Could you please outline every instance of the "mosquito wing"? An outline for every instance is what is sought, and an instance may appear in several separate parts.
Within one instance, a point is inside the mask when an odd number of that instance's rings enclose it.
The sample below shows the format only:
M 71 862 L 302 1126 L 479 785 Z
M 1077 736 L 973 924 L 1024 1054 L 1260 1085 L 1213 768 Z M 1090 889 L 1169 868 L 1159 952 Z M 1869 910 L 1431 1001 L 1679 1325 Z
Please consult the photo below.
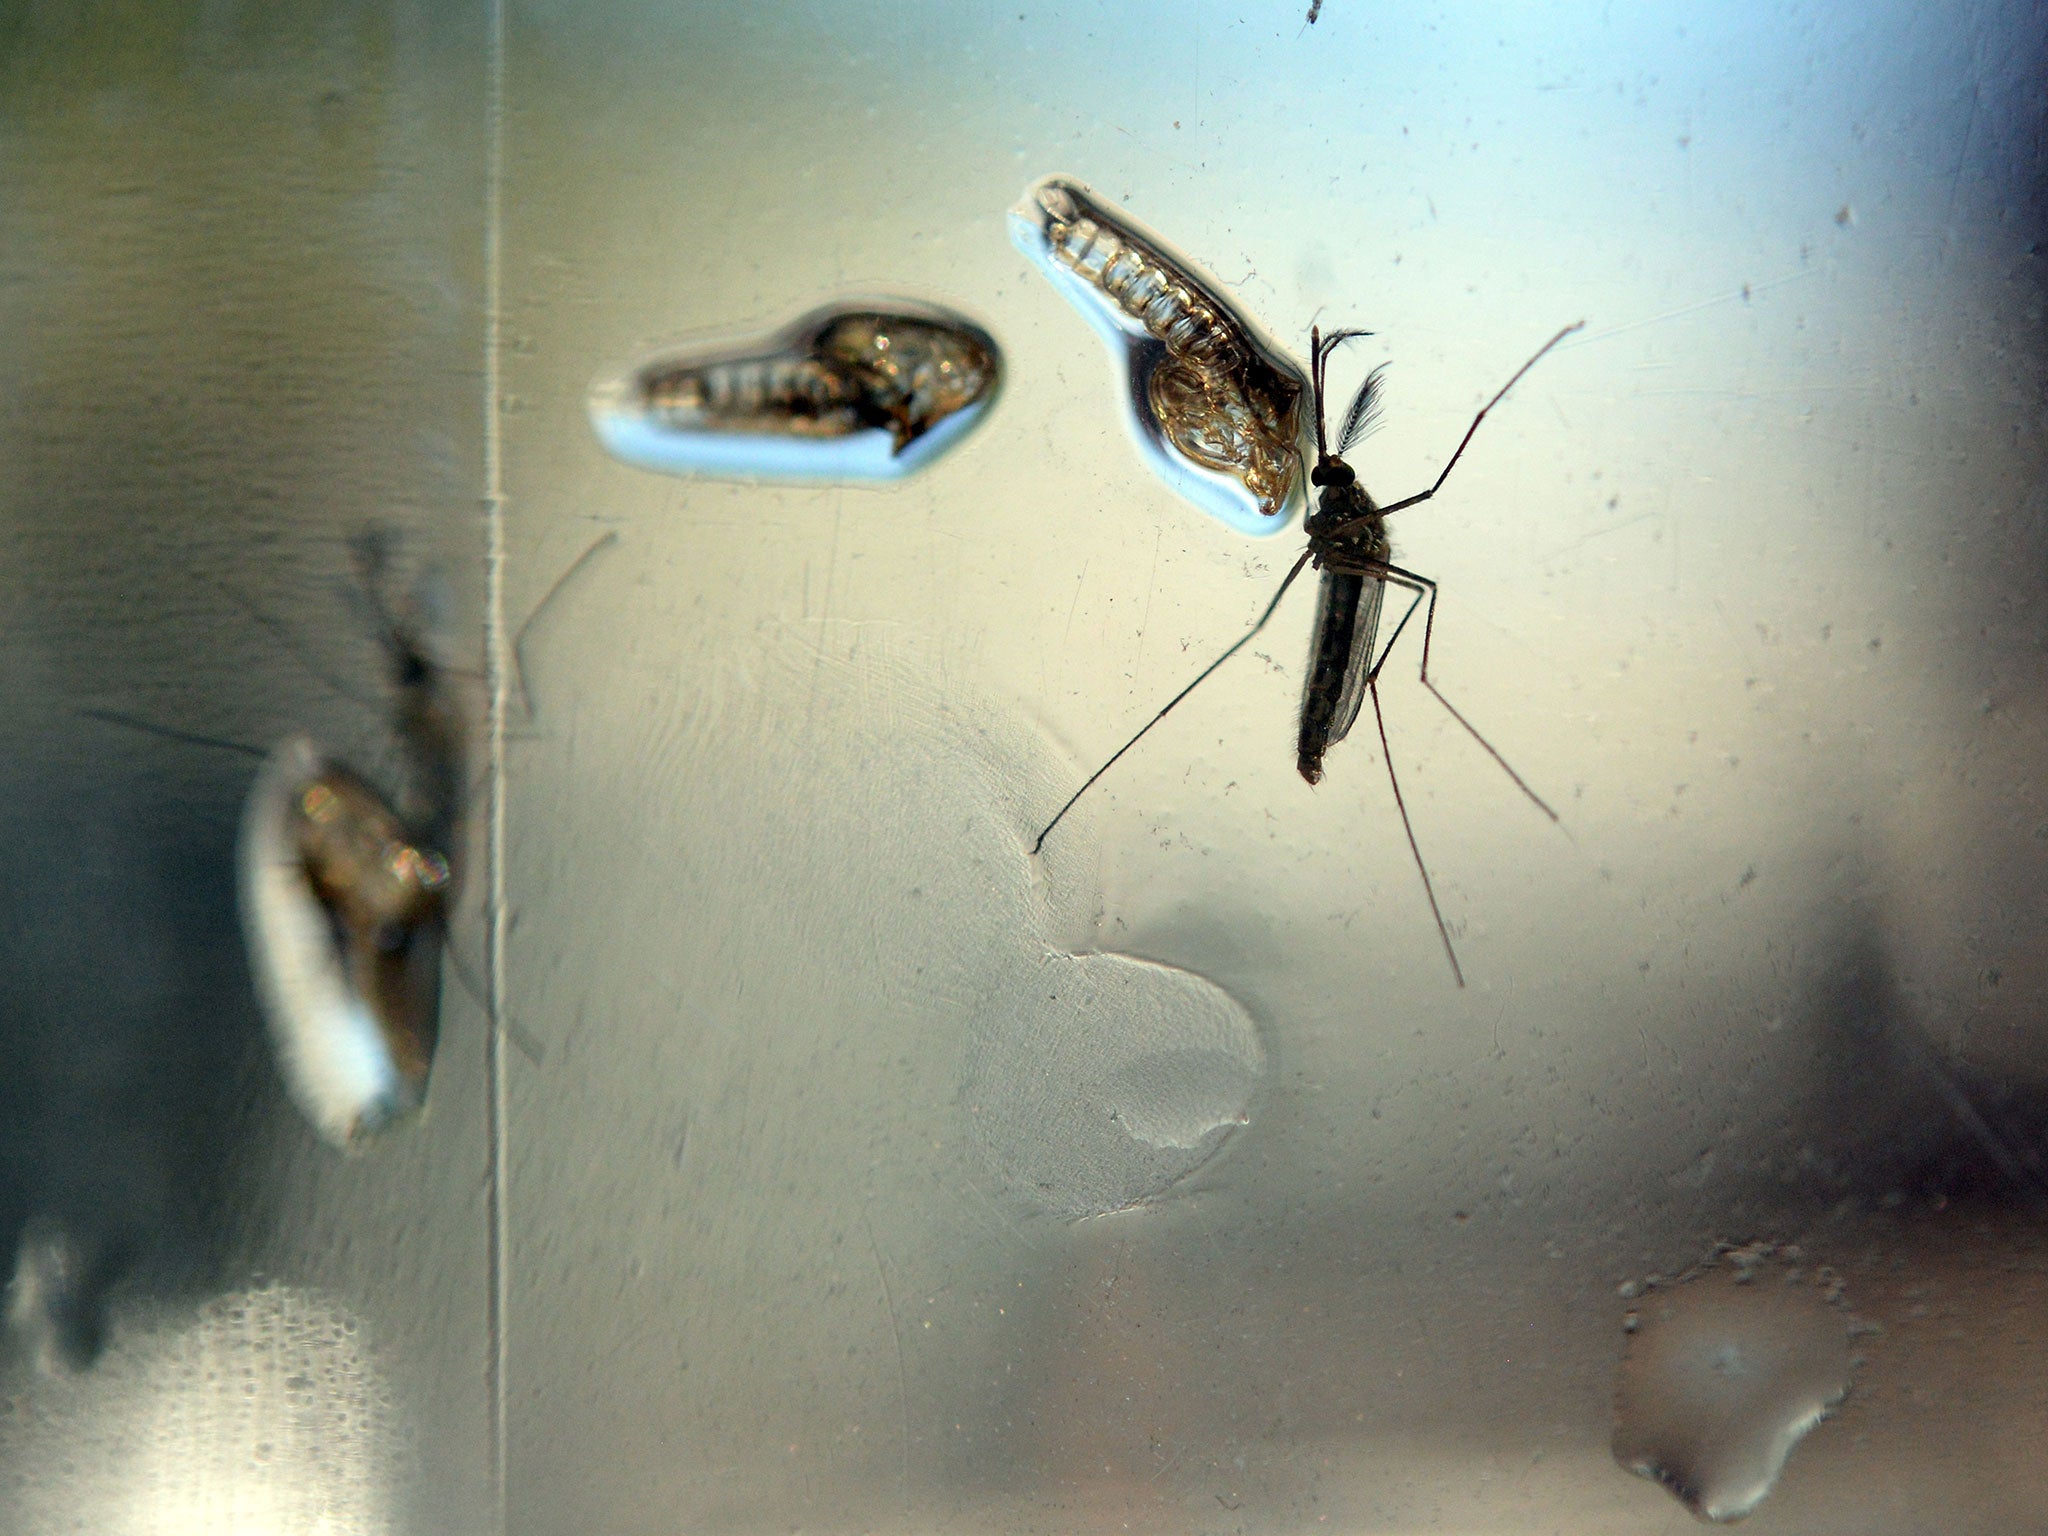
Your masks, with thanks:
M 1324 570 L 1302 707 L 1297 768 L 1311 785 L 1320 781 L 1324 754 L 1347 734 L 1360 712 L 1372 666 L 1385 584 L 1376 577 L 1340 570 Z

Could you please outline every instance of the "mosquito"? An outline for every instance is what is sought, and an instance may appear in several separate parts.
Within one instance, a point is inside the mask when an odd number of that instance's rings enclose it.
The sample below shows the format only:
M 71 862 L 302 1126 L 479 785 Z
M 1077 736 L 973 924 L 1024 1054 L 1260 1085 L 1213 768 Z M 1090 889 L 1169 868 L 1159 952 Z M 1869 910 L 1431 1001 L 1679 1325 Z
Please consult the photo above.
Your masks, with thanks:
M 253 757 L 263 764 L 245 800 L 237 856 L 240 903 L 253 981 L 287 1090 L 317 1133 L 348 1151 L 423 1104 L 438 1038 L 442 957 L 480 1002 L 484 995 L 446 939 L 459 869 L 459 840 L 467 735 L 452 672 L 439 661 L 424 615 L 394 606 L 388 596 L 392 538 L 371 532 L 351 541 L 359 581 L 351 596 L 385 652 L 393 701 L 391 731 L 406 758 L 398 795 L 390 796 L 301 734 L 270 750 L 98 708 L 81 710 L 88 717 L 165 738 Z M 614 531 L 595 540 L 561 575 L 519 629 L 511 648 L 517 692 L 532 714 L 524 661 L 526 633 L 573 577 L 618 537 Z M 229 588 L 229 595 L 296 651 L 293 631 Z M 540 1048 L 486 1003 L 508 1038 L 538 1064 Z M 370 702 L 313 663 L 313 673 L 344 697 Z
M 1384 365 L 1369 372 L 1343 415 L 1332 447 L 1326 424 L 1328 358 L 1343 343 L 1372 333 L 1360 330 L 1312 331 L 1310 380 L 1315 409 L 1317 458 L 1308 480 L 1321 495 L 1305 522 L 1306 546 L 1252 627 L 1197 675 L 1085 781 L 1038 834 L 1032 855 L 1083 794 L 1174 708 L 1263 629 L 1296 579 L 1312 563 L 1323 575 L 1302 703 L 1297 751 L 1297 769 L 1311 786 L 1322 780 L 1324 756 L 1348 733 L 1369 695 L 1397 810 L 1456 984 L 1465 986 L 1462 970 L 1419 846 L 1391 757 L 1376 683 L 1392 651 L 1419 607 L 1425 610 L 1419 680 L 1532 803 L 1555 824 L 1560 817 L 1433 683 L 1427 672 L 1439 586 L 1433 579 L 1394 564 L 1385 518 L 1436 496 L 1488 414 L 1545 355 L 1585 324 L 1582 320 L 1562 329 L 1533 354 L 1476 414 L 1436 481 L 1426 489 L 1384 506 L 1375 503 L 1343 457 L 1371 428 L 1379 412 Z M 1389 585 L 1409 593 L 1408 604 L 1382 647 L 1378 641 L 1384 594 Z

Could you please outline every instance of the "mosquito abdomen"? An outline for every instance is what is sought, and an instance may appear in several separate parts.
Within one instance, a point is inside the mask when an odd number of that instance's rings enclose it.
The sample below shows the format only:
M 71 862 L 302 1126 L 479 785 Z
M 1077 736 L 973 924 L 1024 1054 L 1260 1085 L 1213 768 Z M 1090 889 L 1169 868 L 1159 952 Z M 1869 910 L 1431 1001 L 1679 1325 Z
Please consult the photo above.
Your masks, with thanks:
M 1039 199 L 1053 251 L 1060 261 L 1102 291 L 1175 355 L 1211 367 L 1226 368 L 1242 364 L 1245 349 L 1214 306 L 1203 300 L 1194 283 L 1161 255 L 1101 218 L 1102 210 L 1086 209 L 1072 188 L 1053 181 L 1040 188 Z
M 859 388 L 841 372 L 812 358 L 766 358 L 728 360 L 699 367 L 674 369 L 649 376 L 643 386 L 647 410 L 655 419 L 674 421 L 694 415 L 732 429 L 789 430 L 793 419 L 814 421 L 835 427 L 843 415 L 848 423 L 840 430 L 851 430 L 851 416 Z
M 1128 397 L 1141 445 L 1161 451 L 1166 477 L 1208 509 L 1250 530 L 1285 513 L 1299 482 L 1297 443 L 1298 405 L 1307 390 L 1297 368 L 1238 311 L 1219 287 L 1138 222 L 1066 177 L 1049 177 L 1029 188 L 1012 226 L 1021 248 L 1042 264 L 1108 340 L 1132 386 Z
M 1361 643 L 1370 649 L 1378 630 L 1376 609 L 1371 633 L 1360 635 L 1359 610 L 1368 578 L 1350 571 L 1324 570 L 1301 711 L 1297 765 L 1302 776 L 1310 785 L 1318 784 L 1323 774 L 1322 764 L 1329 747 L 1344 736 L 1357 716 L 1362 686 L 1356 654 Z

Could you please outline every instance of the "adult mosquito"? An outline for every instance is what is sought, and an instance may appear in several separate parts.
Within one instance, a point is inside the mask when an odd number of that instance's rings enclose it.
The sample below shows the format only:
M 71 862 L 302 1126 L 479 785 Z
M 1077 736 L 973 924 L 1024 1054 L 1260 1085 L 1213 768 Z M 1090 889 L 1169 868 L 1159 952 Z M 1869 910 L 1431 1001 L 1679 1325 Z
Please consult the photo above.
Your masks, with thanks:
M 1487 415 L 1546 354 L 1584 325 L 1583 320 L 1561 330 L 1533 354 L 1477 413 L 1444 468 L 1429 488 L 1384 506 L 1376 505 L 1343 457 L 1371 428 L 1379 410 L 1384 365 L 1369 372 L 1345 411 L 1332 446 L 1326 426 L 1327 361 L 1339 345 L 1369 332 L 1339 329 L 1326 337 L 1312 328 L 1310 379 L 1316 416 L 1317 461 L 1308 478 L 1321 495 L 1305 522 L 1306 545 L 1263 612 L 1247 632 L 1199 673 L 1087 779 L 1037 835 L 1032 855 L 1078 800 L 1152 728 L 1263 629 L 1296 579 L 1312 563 L 1323 575 L 1301 710 L 1296 766 L 1311 786 L 1321 781 L 1325 754 L 1347 734 L 1370 696 L 1394 799 L 1455 982 L 1463 988 L 1463 974 L 1412 825 L 1389 749 L 1376 683 L 1392 651 L 1417 609 L 1427 603 L 1419 675 L 1423 685 L 1538 809 L 1554 823 L 1560 818 L 1438 688 L 1427 673 L 1439 585 L 1432 579 L 1394 564 L 1385 520 L 1392 514 L 1430 500 L 1439 492 Z M 1389 585 L 1407 591 L 1410 601 L 1382 647 L 1377 643 L 1384 596 Z

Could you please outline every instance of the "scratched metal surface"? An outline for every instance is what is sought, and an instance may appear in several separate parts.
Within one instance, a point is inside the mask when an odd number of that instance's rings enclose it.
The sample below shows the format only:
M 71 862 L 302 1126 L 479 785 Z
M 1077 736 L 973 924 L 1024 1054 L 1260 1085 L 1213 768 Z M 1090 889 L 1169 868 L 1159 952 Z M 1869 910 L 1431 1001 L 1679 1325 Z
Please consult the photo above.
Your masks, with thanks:
M 511 1504 L 516 1528 L 1380 1530 L 1679 1530 L 1691 1517 L 1608 1453 L 1626 1278 L 1679 1269 L 1718 1239 L 1801 1241 L 1883 1326 L 1848 1405 L 1804 1442 L 1750 1523 L 1760 1530 L 2002 1529 L 2025 1496 L 2024 1424 L 2039 1428 L 2040 1229 L 1975 1129 L 2040 1145 L 2041 745 L 2039 209 L 2024 10 L 1620 11 L 1561 4 L 1500 21 L 1329 1 L 1313 30 L 1288 6 L 747 9 L 710 24 L 654 6 L 518 6 L 508 55 L 515 196 L 506 228 L 511 559 L 533 595 L 600 528 L 622 538 L 530 652 L 540 710 L 510 762 L 511 997 L 550 1048 L 542 1071 L 512 1064 Z M 1259 611 L 1299 536 L 1248 541 L 1173 499 L 1125 437 L 1102 343 L 1006 238 L 1003 214 L 1040 175 L 1086 180 L 1203 264 L 1299 355 L 1311 320 L 1372 327 L 1346 378 L 1390 358 L 1386 424 L 1351 460 L 1384 500 L 1427 485 L 1479 402 L 1559 325 L 1588 322 L 1488 423 L 1442 497 L 1393 520 L 1399 555 L 1442 583 L 1440 682 L 1564 817 L 1549 827 L 1406 675 L 1385 689 L 1396 759 L 1472 985 L 1451 988 L 1366 722 L 1309 791 L 1291 763 L 1309 594 L 1110 776 L 1028 871 L 1020 850 L 1073 785 Z M 840 291 L 898 292 L 962 307 L 1005 344 L 1007 392 L 976 437 L 900 486 L 790 489 L 656 478 L 604 458 L 579 417 L 590 379 L 669 338 L 783 320 Z M 1212 1107 L 1246 1106 L 1215 1157 L 1132 1174 L 1090 1133 L 1189 1090 L 1124 1058 L 1134 1031 L 1152 1056 L 1214 1065 Z M 1143 1008 L 1172 972 L 1088 973 L 1094 951 L 1181 966 L 1220 986 L 1254 1021 L 1249 1046 L 1190 996 L 1186 1039 Z M 1996 1292 L 1998 1322 L 1962 1330 L 1953 1309 Z
M 0 900 L 7 1001 L 0 1015 L 0 1271 L 12 1318 L 0 1330 L 0 1528 L 12 1532 L 481 1530 L 487 1513 L 481 1024 L 453 981 L 431 1115 L 374 1159 L 342 1161 L 313 1140 L 276 1083 L 241 952 L 232 860 L 239 807 L 257 765 L 240 749 L 171 740 L 83 714 L 88 709 L 257 749 L 305 730 L 379 780 L 396 769 L 380 649 L 352 576 L 347 540 L 371 527 L 394 536 L 401 598 L 419 574 L 438 571 L 449 595 L 447 641 L 472 671 L 480 654 L 482 26 L 420 5 L 292 6 L 8 7 L 0 30 L 0 530 L 6 734 L 0 816 L 17 869 Z
M 291 1529 L 306 1486 L 233 1462 L 243 1446 L 343 1445 L 328 1512 L 338 1529 L 490 1529 L 496 1418 L 508 1530 L 1680 1531 L 1692 1517 L 1610 1454 L 1625 1314 L 1664 1306 L 1617 1287 L 1685 1269 L 1718 1242 L 1789 1243 L 1858 1357 L 1848 1398 L 1800 1444 L 1747 1526 L 1762 1532 L 2012 1531 L 2039 1509 L 2044 1414 L 2043 690 L 2039 23 L 2024 6 L 1635 11 L 1563 3 L 1497 22 L 1326 1 L 1312 29 L 1299 8 L 511 6 L 505 19 L 496 454 L 484 442 L 489 61 L 485 20 L 379 9 L 249 31 L 209 11 L 113 47 L 50 20 L 8 32 L 0 176 L 39 216 L 0 224 L 8 528 L 11 815 L 35 878 L 16 884 L 6 1220 L 70 1219 L 168 1188 L 93 1372 L 11 1365 L 0 1458 L 46 1527 L 81 1507 L 147 1530 L 135 1490 L 250 1488 Z M 501 633 L 522 640 L 503 757 L 506 1048 L 495 1164 L 483 1023 L 455 985 L 428 1118 L 346 1165 L 309 1142 L 266 1073 L 228 911 L 227 830 L 247 769 L 89 732 L 66 711 L 81 696 L 261 740 L 304 717 L 305 661 L 201 577 L 269 593 L 331 672 L 370 665 L 334 588 L 336 536 L 387 512 L 452 570 L 475 638 L 492 491 L 503 490 Z M 1479 402 L 1558 325 L 1589 322 L 1491 418 L 1441 498 L 1393 520 L 1400 558 L 1443 582 L 1438 681 L 1564 818 L 1543 822 L 1396 662 L 1385 691 L 1395 759 L 1471 985 L 1452 988 L 1365 722 L 1310 791 L 1291 762 L 1309 594 L 1123 762 L 1030 864 L 1029 837 L 1076 783 L 1261 609 L 1300 535 L 1248 540 L 1173 499 L 1125 437 L 1102 344 L 1006 236 L 1009 205 L 1049 172 L 1086 180 L 1197 260 L 1297 354 L 1311 322 L 1370 326 L 1346 382 L 1390 358 L 1386 423 L 1350 460 L 1383 501 L 1428 484 Z M 672 342 L 776 327 L 835 297 L 897 294 L 958 307 L 1004 344 L 1007 382 L 989 421 L 925 472 L 889 486 L 783 487 L 661 477 L 607 458 L 585 418 L 591 382 Z M 326 1338 L 319 1411 L 202 1412 L 206 1375 Z M 115 1013 L 88 1080 L 47 1042 Z M 331 700 L 319 727 L 368 756 L 380 723 Z M 152 174 L 111 179 L 108 138 L 166 145 Z M 490 1169 L 501 1169 L 503 1312 L 492 1309 Z M 1628 1401 L 1684 1389 L 1641 1349 Z M 80 63 L 149 85 L 80 96 Z

